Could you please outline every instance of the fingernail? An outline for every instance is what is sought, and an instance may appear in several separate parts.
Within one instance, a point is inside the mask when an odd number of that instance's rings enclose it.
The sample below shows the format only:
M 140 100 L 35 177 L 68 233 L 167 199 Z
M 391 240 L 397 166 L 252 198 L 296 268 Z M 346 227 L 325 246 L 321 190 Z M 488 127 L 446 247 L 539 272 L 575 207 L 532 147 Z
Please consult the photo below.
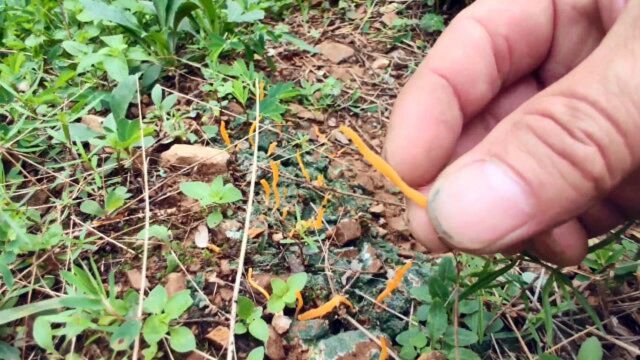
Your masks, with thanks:
M 493 249 L 498 245 L 507 247 L 510 235 L 528 222 L 532 213 L 532 201 L 524 184 L 505 166 L 494 160 L 482 160 L 470 163 L 444 176 L 436 182 L 430 196 L 431 200 L 429 210 L 431 219 L 440 236 L 452 246 L 465 250 L 477 251 Z

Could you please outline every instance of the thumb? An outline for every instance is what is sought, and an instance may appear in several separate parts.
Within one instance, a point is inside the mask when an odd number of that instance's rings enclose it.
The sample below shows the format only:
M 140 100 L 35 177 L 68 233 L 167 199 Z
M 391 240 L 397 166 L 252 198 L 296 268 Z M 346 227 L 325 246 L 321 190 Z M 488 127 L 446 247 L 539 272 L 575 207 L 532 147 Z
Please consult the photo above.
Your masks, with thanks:
M 640 130 L 640 46 L 640 28 L 635 25 L 640 19 L 640 1 L 633 1 L 596 50 L 573 71 L 526 103 L 506 118 L 474 149 L 450 165 L 436 181 L 430 193 L 429 215 L 434 226 L 444 240 L 454 247 L 478 253 L 498 251 L 516 244 L 579 215 L 600 197 L 606 194 L 640 163 L 640 141 L 636 141 Z

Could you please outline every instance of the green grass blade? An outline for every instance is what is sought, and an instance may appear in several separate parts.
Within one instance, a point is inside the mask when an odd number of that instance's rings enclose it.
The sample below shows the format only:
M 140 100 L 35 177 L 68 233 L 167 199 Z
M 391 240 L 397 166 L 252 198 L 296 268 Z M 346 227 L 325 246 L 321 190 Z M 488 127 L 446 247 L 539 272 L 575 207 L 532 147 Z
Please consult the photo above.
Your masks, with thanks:
M 482 288 L 486 287 L 495 280 L 509 271 L 517 264 L 517 260 L 513 260 L 511 263 L 495 271 L 486 274 L 482 276 L 473 284 L 464 290 L 461 294 L 459 300 L 464 300 L 469 296 L 473 294 Z

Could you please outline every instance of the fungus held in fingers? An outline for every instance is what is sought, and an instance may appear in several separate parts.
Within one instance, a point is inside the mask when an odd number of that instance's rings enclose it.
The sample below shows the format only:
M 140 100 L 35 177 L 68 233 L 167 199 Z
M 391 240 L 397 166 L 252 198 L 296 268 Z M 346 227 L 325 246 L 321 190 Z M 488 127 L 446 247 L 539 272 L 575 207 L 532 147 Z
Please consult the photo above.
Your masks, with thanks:
M 253 273 L 252 268 L 249 268 L 247 276 L 247 280 L 251 287 L 255 289 L 259 292 L 268 300 L 270 299 L 270 296 L 268 292 L 262 287 L 253 280 Z
M 279 209 L 280 205 L 280 196 L 278 188 L 279 176 L 279 163 L 274 161 L 270 161 L 270 165 L 273 175 L 272 185 L 272 189 L 274 196 L 274 203 L 275 201 L 274 207 L 275 209 Z
M 384 299 L 390 295 L 395 289 L 399 287 L 405 274 L 412 266 L 412 262 L 410 261 L 395 271 L 395 275 L 393 279 L 389 280 L 385 289 L 382 293 L 380 293 L 376 299 L 376 302 L 380 304 L 384 301 Z
M 346 136 L 350 138 L 358 150 L 369 163 L 386 177 L 405 194 L 405 196 L 423 208 L 427 208 L 427 197 L 418 191 L 412 188 L 402 180 L 395 170 L 381 157 L 370 149 L 367 146 L 357 133 L 350 128 L 343 125 L 340 127 L 340 131 Z
M 298 316 L 298 321 L 304 321 L 313 319 L 320 318 L 333 311 L 337 307 L 341 304 L 345 304 L 352 308 L 353 306 L 345 296 L 339 295 L 335 295 L 332 299 L 318 307 L 314 309 L 308 311 Z
M 262 179 L 261 178 L 260 183 L 262 186 L 265 193 L 265 202 L 267 206 L 269 205 L 270 201 L 270 197 L 271 189 L 269 184 L 265 179 Z
M 311 178 L 303 163 L 301 155 L 299 151 L 297 152 L 296 153 L 296 159 L 298 163 L 302 174 L 305 179 L 310 182 L 311 180 Z
M 224 142 L 227 146 L 231 146 L 231 141 L 228 133 L 226 129 L 226 125 L 225 121 L 221 121 L 220 128 L 220 133 L 222 138 Z
M 388 345 L 385 337 L 381 335 L 380 340 L 381 349 L 380 353 L 379 360 L 387 360 L 388 356 Z

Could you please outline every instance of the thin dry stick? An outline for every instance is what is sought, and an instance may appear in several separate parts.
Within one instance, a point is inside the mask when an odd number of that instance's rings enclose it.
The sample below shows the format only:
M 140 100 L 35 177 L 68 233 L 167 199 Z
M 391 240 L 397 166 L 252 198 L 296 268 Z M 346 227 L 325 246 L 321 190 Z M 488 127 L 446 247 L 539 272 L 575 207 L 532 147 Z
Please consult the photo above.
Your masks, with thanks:
M 227 360 L 232 360 L 234 352 L 234 341 L 235 325 L 237 308 L 237 304 L 244 265 L 245 258 L 253 204 L 255 185 L 257 176 L 258 162 L 258 146 L 254 146 L 249 195 L 246 212 L 240 252 L 231 306 L 231 310 L 229 328 L 229 335 L 227 350 Z M 259 125 L 260 113 L 260 101 L 259 96 L 256 96 L 256 124 Z M 259 137 L 260 127 L 256 125 L 256 130 L 254 134 L 254 143 L 259 144 Z M 258 78 L 255 83 L 256 89 L 256 94 L 260 94 Z
M 147 265 L 149 238 L 150 207 L 148 178 L 148 171 L 146 154 L 146 150 L 143 140 L 141 140 L 141 148 L 143 168 L 144 197 L 145 205 L 145 222 L 144 229 L 143 252 L 141 275 L 141 279 L 139 285 L 140 289 L 138 301 L 137 318 L 141 320 L 143 313 L 143 303 L 145 295 L 144 293 L 146 286 L 145 282 L 147 270 Z M 137 97 L 141 139 L 145 139 L 144 138 L 144 126 L 142 118 L 142 112 L 140 92 L 139 82 L 136 80 L 137 90 Z M 134 348 L 132 356 L 132 360 L 137 360 L 140 347 L 140 335 L 138 334 L 134 343 Z
M 346 319 L 355 327 L 359 330 L 363 332 L 368 338 L 374 342 L 379 346 L 382 346 L 378 338 L 377 338 L 350 316 L 346 314 L 345 319 Z M 399 358 L 397 354 L 390 348 L 388 348 L 388 354 L 394 359 L 399 360 Z
M 510 316 L 507 315 L 506 318 L 510 326 L 516 335 L 521 346 L 526 355 L 528 360 L 533 360 L 533 358 L 526 345 L 526 344 L 521 336 L 520 332 L 517 329 Z

